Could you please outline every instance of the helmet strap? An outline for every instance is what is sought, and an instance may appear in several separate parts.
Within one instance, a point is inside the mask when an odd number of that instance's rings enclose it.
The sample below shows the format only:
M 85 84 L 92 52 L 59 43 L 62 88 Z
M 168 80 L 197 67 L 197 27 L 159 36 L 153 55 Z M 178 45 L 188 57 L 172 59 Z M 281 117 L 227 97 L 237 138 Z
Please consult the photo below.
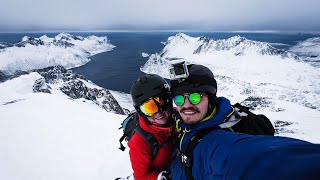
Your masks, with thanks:
M 208 109 L 207 113 L 205 117 L 210 116 L 208 115 L 212 115 L 211 114 L 214 109 L 216 105 L 216 92 L 215 94 L 207 93 L 208 97 L 208 102 L 209 100 L 208 105 Z

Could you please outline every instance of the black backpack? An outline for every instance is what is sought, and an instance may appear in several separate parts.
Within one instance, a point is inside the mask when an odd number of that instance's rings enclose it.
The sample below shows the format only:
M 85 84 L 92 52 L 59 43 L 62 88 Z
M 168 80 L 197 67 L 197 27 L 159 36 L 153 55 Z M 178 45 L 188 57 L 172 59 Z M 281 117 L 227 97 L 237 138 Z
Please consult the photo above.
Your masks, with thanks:
M 148 132 L 141 128 L 140 124 L 139 123 L 139 117 L 137 112 L 135 112 L 130 114 L 129 114 L 127 118 L 123 121 L 120 128 L 118 129 L 123 129 L 123 134 L 121 138 L 119 139 L 120 145 L 119 149 L 123 151 L 125 150 L 125 146 L 123 146 L 122 142 L 125 138 L 127 142 L 128 141 L 131 139 L 135 132 L 139 133 L 143 138 L 149 145 L 151 149 L 152 154 L 152 158 L 153 160 L 156 156 L 159 150 L 160 146 L 156 138 L 153 134 Z
M 236 118 L 241 118 L 241 120 L 236 124 L 229 128 L 214 127 L 201 131 L 200 131 L 193 136 L 187 146 L 185 154 L 178 150 L 177 153 L 184 167 L 186 174 L 187 180 L 193 180 L 192 172 L 193 156 L 193 151 L 194 149 L 204 136 L 216 129 L 220 129 L 247 134 L 256 135 L 274 135 L 275 131 L 274 127 L 270 121 L 265 115 L 259 114 L 257 115 L 251 112 L 247 107 L 243 106 L 238 103 L 232 106 L 239 109 L 238 113 L 235 114 Z
M 243 106 L 238 103 L 232 106 L 239 109 L 239 113 L 235 114 L 236 118 L 241 118 L 241 119 L 238 123 L 231 127 L 231 131 L 238 132 L 246 134 L 255 135 L 273 135 L 275 134 L 275 130 L 272 124 L 268 118 L 265 115 L 261 114 L 255 114 L 250 111 L 248 107 Z M 244 116 L 240 115 L 244 112 Z

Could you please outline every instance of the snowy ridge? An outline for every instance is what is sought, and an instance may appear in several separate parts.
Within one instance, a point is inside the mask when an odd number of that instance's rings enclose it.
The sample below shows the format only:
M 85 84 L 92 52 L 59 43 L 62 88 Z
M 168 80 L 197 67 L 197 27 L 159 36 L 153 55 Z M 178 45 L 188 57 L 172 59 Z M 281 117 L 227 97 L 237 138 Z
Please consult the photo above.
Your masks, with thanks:
M 168 68 L 172 62 L 184 60 L 190 63 L 202 64 L 208 66 L 213 72 L 217 78 L 219 93 L 228 97 L 233 97 L 232 100 L 237 101 L 242 101 L 248 97 L 261 97 L 289 101 L 297 103 L 301 105 L 315 109 L 320 110 L 320 102 L 317 100 L 320 99 L 320 73 L 318 69 L 303 62 L 295 55 L 275 48 L 266 43 L 247 40 L 238 36 L 223 40 L 215 40 L 203 37 L 193 38 L 181 33 L 168 39 L 161 53 L 151 54 L 146 64 L 140 69 L 146 73 L 156 73 L 169 78 L 169 73 Z
M 294 54 L 286 52 L 282 50 L 277 49 L 268 44 L 268 43 L 249 40 L 245 38 L 238 35 L 227 39 L 220 39 L 216 40 L 211 38 L 204 37 L 200 37 L 194 38 L 182 33 L 179 33 L 174 36 L 169 37 L 167 41 L 164 44 L 165 46 L 160 55 L 163 58 L 189 58 L 193 54 L 198 54 L 213 53 L 217 52 L 222 53 L 232 54 L 236 56 L 240 56 L 256 54 L 263 55 L 271 55 L 280 56 L 283 58 L 291 58 L 298 59 L 298 57 Z
M 0 43 L 0 71 L 7 75 L 10 75 L 18 71 L 27 71 L 29 70 L 45 68 L 50 66 L 61 65 L 67 69 L 83 65 L 90 61 L 89 57 L 99 53 L 112 50 L 115 46 L 109 43 L 107 37 L 87 36 L 89 37 L 76 36 L 66 33 L 61 33 L 53 38 L 50 38 L 44 35 L 39 38 L 24 36 L 20 42 L 15 44 L 5 43 Z
M 216 40 L 203 37 L 191 37 L 180 33 L 167 39 L 169 40 L 163 44 L 166 45 L 160 53 L 152 54 L 141 69 L 144 73 L 153 73 L 169 78 L 169 68 L 172 63 L 183 60 L 189 63 L 201 64 L 210 68 L 214 74 L 218 84 L 218 96 L 224 96 L 230 99 L 232 103 L 241 102 L 257 112 L 261 111 L 269 116 L 273 122 L 277 127 L 277 131 L 280 135 L 293 136 L 300 139 L 307 131 L 300 128 L 292 128 L 295 126 L 303 127 L 307 126 L 304 121 L 300 121 L 297 114 L 292 114 L 288 121 L 293 123 L 282 123 L 287 125 L 276 125 L 281 124 L 284 118 L 279 118 L 278 114 L 287 113 L 299 113 L 291 109 L 302 109 L 306 112 L 312 110 L 314 118 L 309 118 L 310 124 L 314 123 L 319 124 L 315 120 L 320 118 L 320 73 L 319 69 L 304 62 L 296 55 L 285 51 L 279 50 L 264 42 L 251 41 L 239 36 L 235 36 L 228 39 Z
M 40 92 L 45 93 L 65 96 L 66 97 L 80 102 L 87 103 L 98 106 L 106 111 L 124 115 L 129 113 L 129 110 L 122 108 L 114 97 L 109 90 L 100 87 L 94 84 L 90 81 L 82 76 L 74 73 L 70 70 L 66 70 L 63 66 L 55 66 L 36 70 L 33 72 L 24 72 L 23 75 L 19 75 L 11 77 L 11 80 L 8 80 L 1 84 L 8 89 L 12 88 L 11 90 L 15 93 L 17 86 L 10 84 L 18 81 L 25 78 L 25 82 L 21 81 L 22 87 L 24 83 L 32 84 L 31 88 L 32 92 L 36 93 Z M 14 102 L 17 98 L 7 95 L 3 94 L 0 99 L 0 104 L 6 104 L 10 102 Z M 32 77 L 36 79 L 30 78 Z
M 306 61 L 315 66 L 318 66 L 319 68 L 320 56 L 320 37 L 313 37 L 315 38 L 310 38 L 304 41 L 300 42 L 294 46 L 289 49 L 289 51 L 290 51 L 297 54 L 303 58 Z

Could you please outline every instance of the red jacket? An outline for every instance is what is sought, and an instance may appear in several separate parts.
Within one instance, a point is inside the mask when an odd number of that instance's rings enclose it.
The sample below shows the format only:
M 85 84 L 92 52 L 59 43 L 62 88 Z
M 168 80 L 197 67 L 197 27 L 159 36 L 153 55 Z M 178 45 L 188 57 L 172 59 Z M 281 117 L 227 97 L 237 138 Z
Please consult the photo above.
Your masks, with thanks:
M 160 148 L 156 157 L 152 161 L 151 149 L 147 141 L 144 140 L 142 136 L 138 133 L 134 133 L 134 134 L 128 143 L 128 145 L 130 148 L 129 153 L 132 167 L 134 172 L 134 176 L 136 180 L 144 179 L 151 180 L 156 180 L 159 173 L 164 170 L 168 169 L 169 164 L 171 161 L 171 155 L 174 149 L 174 146 L 172 141 L 165 146 Z M 160 127 L 148 124 L 140 115 L 139 120 L 140 125 L 144 130 L 153 134 L 157 139 L 160 145 L 161 144 L 165 143 L 171 136 L 174 130 L 174 126 L 170 127 Z

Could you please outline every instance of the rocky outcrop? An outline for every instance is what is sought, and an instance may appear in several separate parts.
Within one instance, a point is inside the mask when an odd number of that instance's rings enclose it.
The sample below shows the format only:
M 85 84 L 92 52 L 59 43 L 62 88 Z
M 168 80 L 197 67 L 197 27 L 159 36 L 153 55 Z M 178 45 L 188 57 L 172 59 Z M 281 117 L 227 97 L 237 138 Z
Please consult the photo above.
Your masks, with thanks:
M 108 112 L 111 112 L 119 114 L 126 114 L 127 110 L 125 110 L 121 107 L 117 101 L 108 90 L 95 85 L 87 79 L 82 76 L 72 72 L 71 70 L 68 70 L 61 66 L 54 66 L 46 68 L 43 69 L 35 70 L 35 72 L 38 72 L 43 78 L 36 80 L 33 86 L 33 91 L 36 92 L 52 93 L 53 90 L 57 90 L 62 92 L 66 95 L 72 99 L 80 99 L 82 98 L 86 100 L 91 101 Z

